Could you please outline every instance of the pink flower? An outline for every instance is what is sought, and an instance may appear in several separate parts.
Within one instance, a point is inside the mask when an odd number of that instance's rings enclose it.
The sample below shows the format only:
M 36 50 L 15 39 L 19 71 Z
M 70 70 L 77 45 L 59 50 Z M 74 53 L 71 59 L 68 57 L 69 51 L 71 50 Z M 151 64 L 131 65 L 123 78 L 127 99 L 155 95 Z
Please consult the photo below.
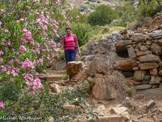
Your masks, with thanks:
M 24 46 L 22 46 L 18 49 L 21 51 L 26 51 L 26 47 Z
M 0 62 L 3 63 L 3 58 L 0 58 Z
M 26 83 L 28 87 L 28 90 L 33 84 L 30 82 L 26 82 Z
M 36 23 L 41 24 L 41 20 L 39 18 L 38 20 L 37 18 Z
M 9 32 L 8 29 L 5 29 L 4 31 L 5 33 Z
M 66 23 L 69 27 L 70 23 L 68 20 Z
M 40 2 L 40 0 L 33 0 L 33 2 Z
M 33 86 L 32 88 L 35 92 L 37 90 L 36 86 Z
M 27 41 L 25 39 L 21 38 L 20 39 L 22 43 L 27 43 Z
M 5 42 L 2 42 L 0 43 L 4 46 L 5 46 L 9 45 Z
M 20 62 L 19 59 L 15 59 L 15 60 L 18 64 Z
M 4 54 L 4 52 L 2 51 L 0 51 L 0 56 Z
M 71 8 L 68 8 L 67 11 L 71 11 Z
M 56 57 L 55 56 L 55 54 L 52 54 L 52 58 Z
M 3 64 L 1 67 L 1 73 L 5 72 L 6 70 L 6 68 Z
M 14 76 L 18 76 L 18 74 L 13 70 L 12 69 L 11 74 Z
M 1 27 L 2 23 L 0 20 L 0 25 Z
M 79 18 L 79 16 L 75 17 L 78 18 Z
M 60 43 L 58 43 L 57 46 L 60 47 Z
M 59 36 L 60 35 L 56 34 L 56 37 L 59 38 Z
M 0 102 L 0 107 L 4 109 L 5 107 L 5 103 L 4 102 Z
M 56 0 L 56 4 L 60 3 L 59 2 L 59 0 Z
M 33 63 L 31 63 L 33 62 L 28 59 L 26 59 L 23 63 L 21 67 L 23 69 L 27 69 L 32 68 L 33 70 L 34 66 Z
M 27 32 L 27 29 L 25 27 L 22 32 L 25 33 Z
M 50 3 L 49 2 L 49 0 L 46 0 L 46 4 Z

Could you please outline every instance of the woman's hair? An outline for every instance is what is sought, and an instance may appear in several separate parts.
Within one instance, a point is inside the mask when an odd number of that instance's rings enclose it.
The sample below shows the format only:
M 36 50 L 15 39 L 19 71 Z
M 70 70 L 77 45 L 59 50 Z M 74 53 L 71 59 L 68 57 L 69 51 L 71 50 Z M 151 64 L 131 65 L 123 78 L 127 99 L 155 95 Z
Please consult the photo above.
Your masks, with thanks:
M 65 27 L 67 28 L 64 30 L 69 30 L 67 29 L 73 30 L 69 27 Z

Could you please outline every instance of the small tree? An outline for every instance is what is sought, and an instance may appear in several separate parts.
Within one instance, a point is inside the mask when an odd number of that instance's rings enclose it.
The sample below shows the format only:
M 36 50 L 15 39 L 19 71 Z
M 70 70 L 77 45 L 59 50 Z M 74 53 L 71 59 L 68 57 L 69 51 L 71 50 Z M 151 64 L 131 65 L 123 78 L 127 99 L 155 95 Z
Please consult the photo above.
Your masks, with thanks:
M 113 9 L 108 6 L 104 5 L 100 5 L 102 6 L 99 6 L 95 9 L 97 10 L 93 12 L 89 15 L 88 19 L 88 22 L 92 25 L 103 25 L 111 23 L 112 20 L 117 18 L 117 15 Z

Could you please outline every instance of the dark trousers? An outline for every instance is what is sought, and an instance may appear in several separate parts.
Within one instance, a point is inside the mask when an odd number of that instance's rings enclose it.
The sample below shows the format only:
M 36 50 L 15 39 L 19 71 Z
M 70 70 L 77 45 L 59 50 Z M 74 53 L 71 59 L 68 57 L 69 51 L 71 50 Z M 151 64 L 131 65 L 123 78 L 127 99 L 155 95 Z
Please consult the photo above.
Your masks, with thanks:
M 66 62 L 67 63 L 71 61 L 75 61 L 76 53 L 76 49 L 72 50 L 65 50 L 65 54 Z

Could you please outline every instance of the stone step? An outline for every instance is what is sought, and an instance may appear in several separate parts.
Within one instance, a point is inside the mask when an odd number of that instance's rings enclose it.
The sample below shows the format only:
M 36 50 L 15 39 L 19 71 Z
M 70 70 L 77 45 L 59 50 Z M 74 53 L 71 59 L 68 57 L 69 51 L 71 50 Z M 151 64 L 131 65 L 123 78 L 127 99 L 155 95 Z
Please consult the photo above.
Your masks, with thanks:
M 52 83 L 59 84 L 63 85 L 69 82 L 69 80 L 60 80 L 56 81 L 48 80 L 50 81 L 46 81 L 50 84 L 54 84 Z
M 57 74 L 58 75 L 65 74 L 66 72 L 66 70 L 62 70 L 58 71 L 54 70 L 46 70 L 46 74 L 49 75 Z
M 111 115 L 103 117 L 98 117 L 98 119 L 94 119 L 95 122 L 125 122 L 124 118 L 122 116 L 118 115 Z M 72 122 L 88 122 L 91 120 L 75 120 Z
M 46 79 L 47 82 L 52 81 L 58 81 L 63 79 L 63 75 L 51 75 L 53 76 L 48 76 Z

